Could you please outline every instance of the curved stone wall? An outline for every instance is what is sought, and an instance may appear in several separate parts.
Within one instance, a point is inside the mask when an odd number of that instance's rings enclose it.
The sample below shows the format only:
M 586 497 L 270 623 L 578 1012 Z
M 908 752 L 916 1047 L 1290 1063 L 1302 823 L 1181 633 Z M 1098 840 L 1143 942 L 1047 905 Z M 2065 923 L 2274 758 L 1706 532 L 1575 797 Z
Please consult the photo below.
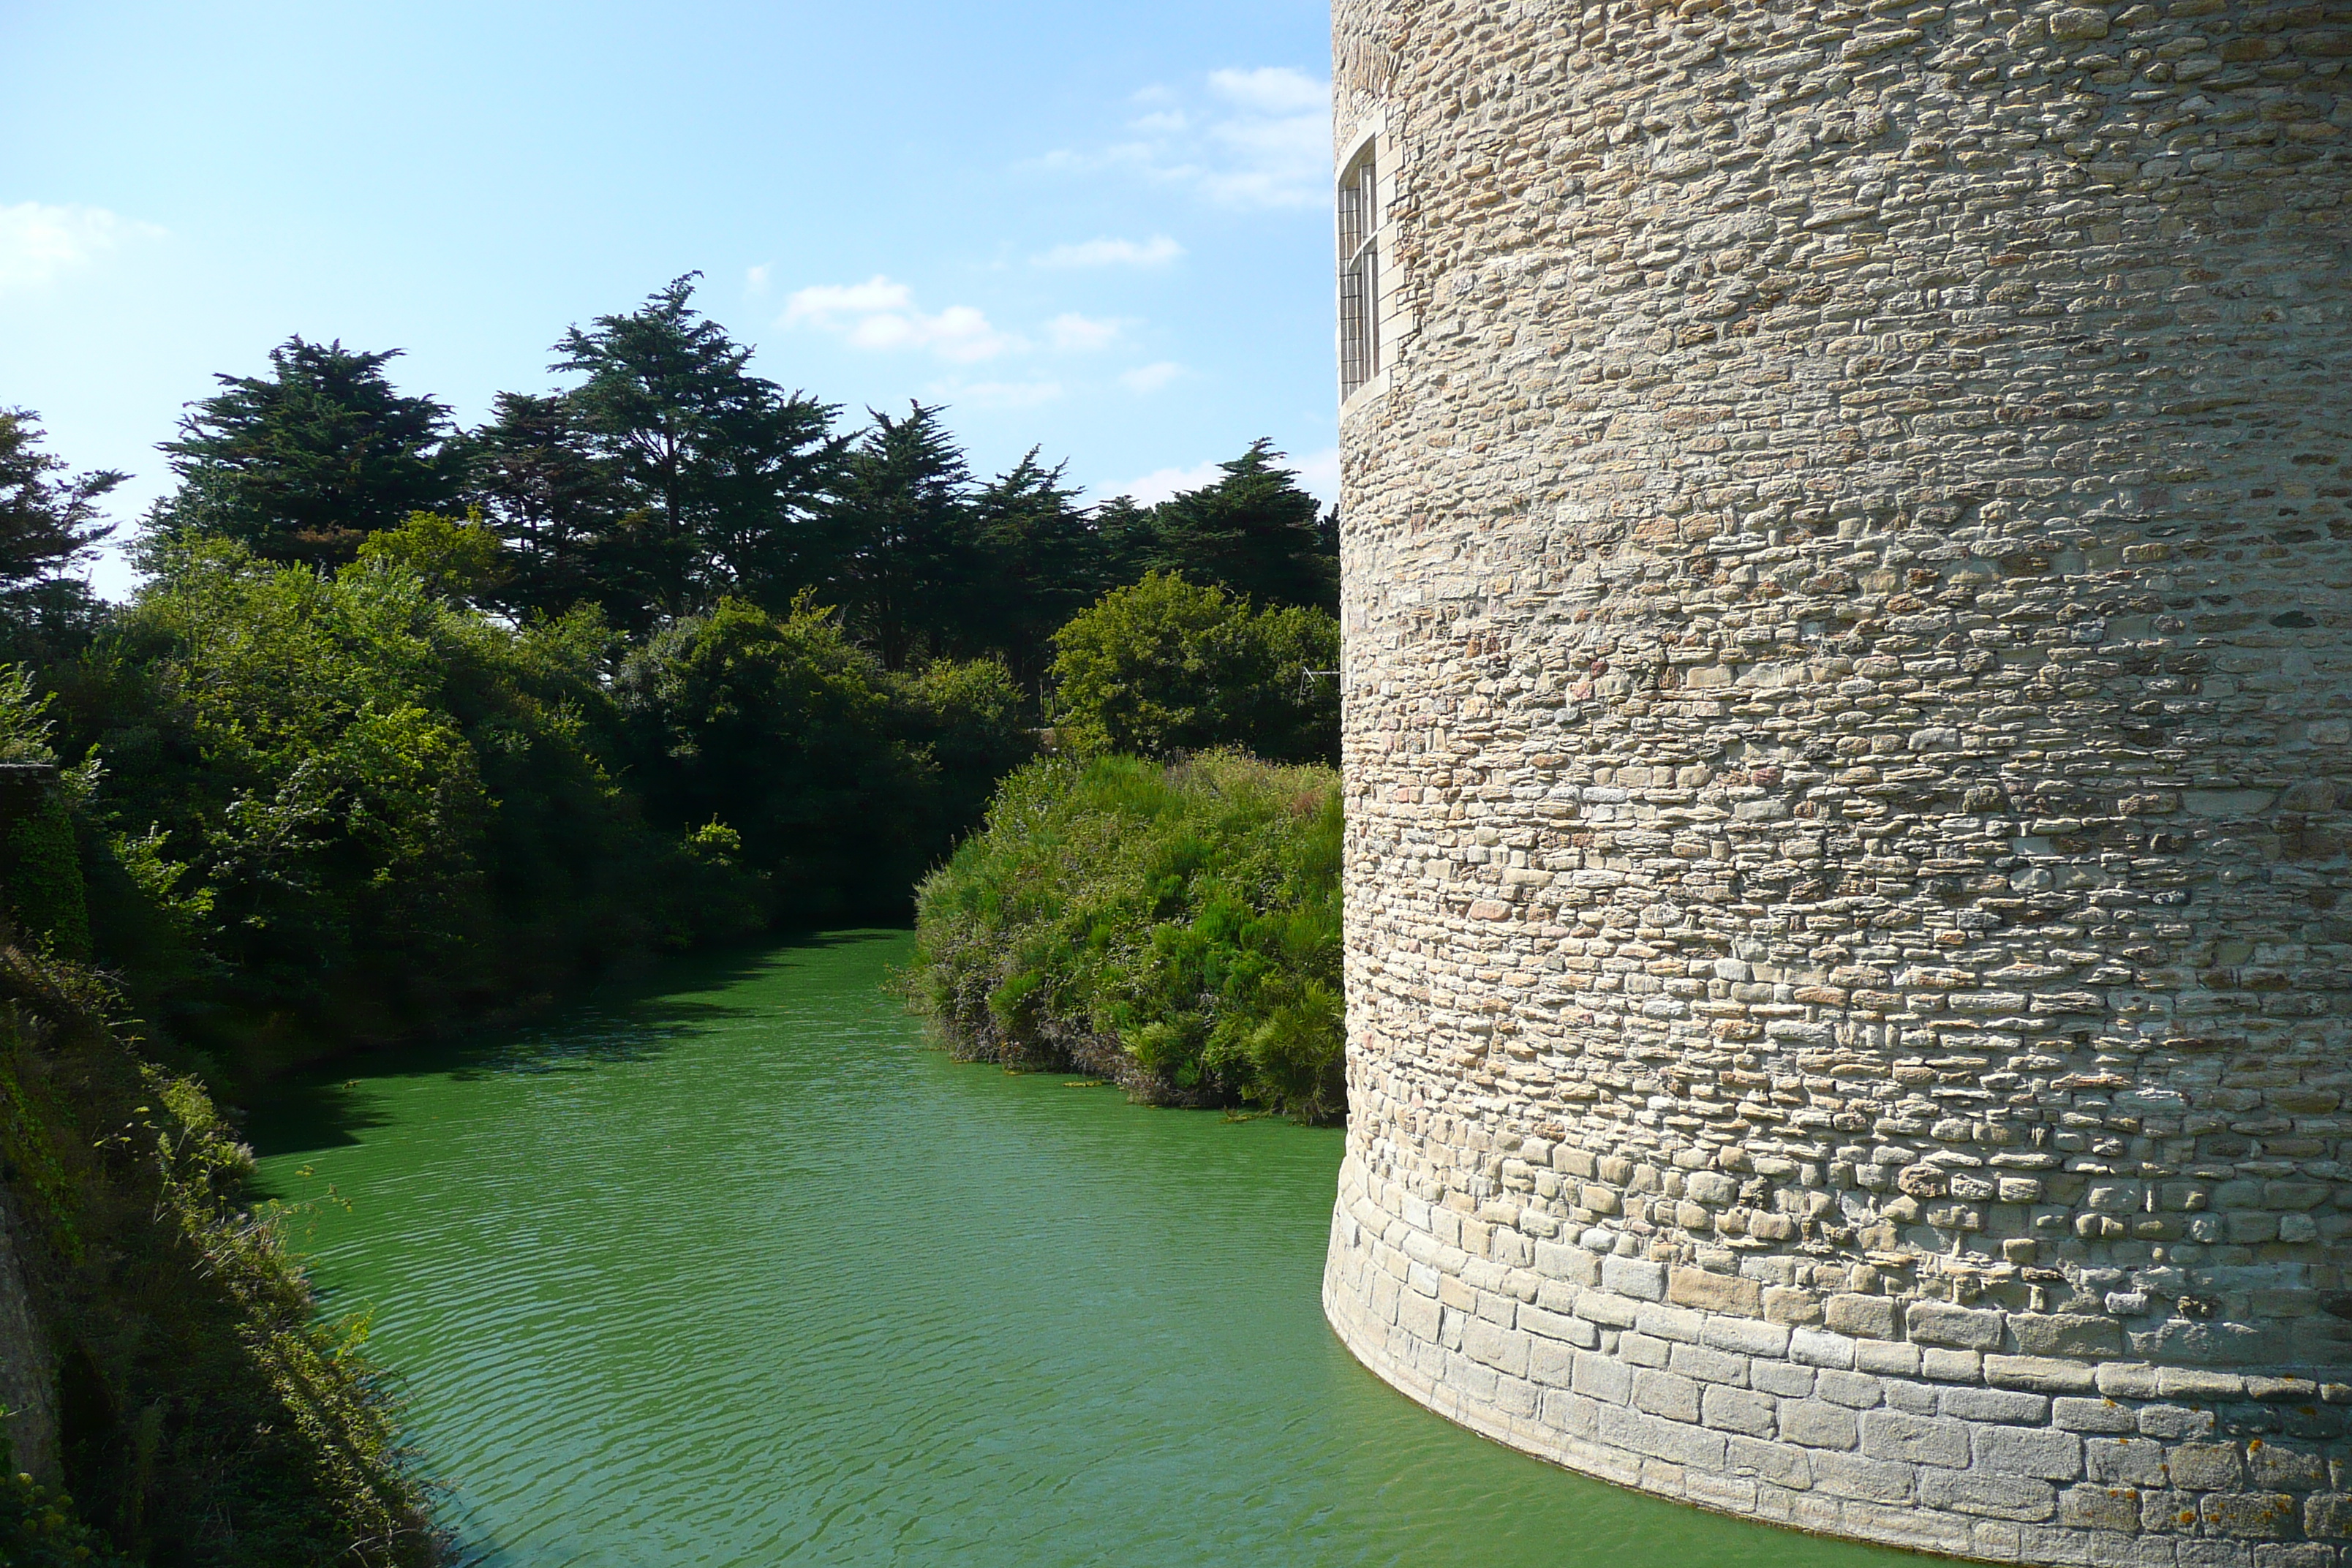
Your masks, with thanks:
M 1340 155 L 1371 141 L 1384 184 L 1382 374 L 1343 408 L 1350 1127 L 1325 1296 L 1338 1332 L 1380 1374 L 1454 1418 L 1571 1468 L 1700 1504 L 1826 1531 L 2004 1561 L 2322 1568 L 2352 1532 L 2352 1189 L 2344 1102 L 2352 1055 L 2352 0 L 2036 5 L 1463 4 L 1340 0 L 1334 23 Z

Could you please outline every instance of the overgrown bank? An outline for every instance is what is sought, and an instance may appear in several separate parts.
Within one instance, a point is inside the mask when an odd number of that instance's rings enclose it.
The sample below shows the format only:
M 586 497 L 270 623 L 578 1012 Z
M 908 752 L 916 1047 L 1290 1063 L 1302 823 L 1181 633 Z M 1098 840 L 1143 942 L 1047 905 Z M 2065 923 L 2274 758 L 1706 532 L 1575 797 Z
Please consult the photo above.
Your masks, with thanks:
M 362 1352 L 359 1325 L 321 1323 L 308 1283 L 285 1247 L 279 1210 L 250 1206 L 241 1194 L 252 1161 L 195 1079 L 155 1067 L 117 1021 L 121 994 L 87 967 L 58 956 L 60 910 L 68 922 L 83 900 L 79 868 L 72 859 L 26 853 L 57 791 L 38 768 L 18 762 L 8 783 L 13 805 L 0 930 L 0 1290 L 9 1473 L 26 1472 L 0 1491 L 0 1563 L 223 1565 L 429 1564 L 441 1556 L 425 1495 L 396 1438 L 391 1403 Z
M 1126 756 L 1042 760 L 1009 778 L 992 803 L 986 824 L 922 885 L 918 900 L 918 955 L 905 980 L 910 995 L 958 1056 L 1031 1068 L 1076 1068 L 1118 1081 L 1139 1098 L 1175 1105 L 1255 1103 L 1307 1121 L 1336 1121 L 1345 1110 L 1340 956 L 1341 802 L 1337 774 L 1326 766 L 1279 766 L 1228 752 L 1163 763 Z

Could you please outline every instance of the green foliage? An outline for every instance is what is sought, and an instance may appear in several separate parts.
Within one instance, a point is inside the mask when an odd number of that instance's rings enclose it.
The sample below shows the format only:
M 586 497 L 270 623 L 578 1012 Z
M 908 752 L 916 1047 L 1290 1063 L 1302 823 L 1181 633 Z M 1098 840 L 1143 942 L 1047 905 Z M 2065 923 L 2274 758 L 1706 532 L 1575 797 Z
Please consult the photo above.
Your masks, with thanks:
M 846 913 L 897 916 L 919 872 L 972 817 L 992 780 L 1031 749 L 1019 721 L 1019 698 L 1000 664 L 940 662 L 896 677 L 849 638 L 835 615 L 803 599 L 781 617 L 743 600 L 725 599 L 709 613 L 671 624 L 624 661 L 616 684 L 632 756 L 656 819 L 679 826 L 713 822 L 740 836 L 741 858 L 771 877 L 782 918 L 805 923 Z
M 510 629 L 443 598 L 396 553 L 408 544 L 478 546 L 467 527 L 414 519 L 340 574 L 260 562 L 227 542 L 197 540 L 159 552 L 156 574 L 87 661 L 56 672 L 74 750 L 103 757 L 109 773 L 96 805 L 109 849 L 93 879 L 99 951 L 128 975 L 142 1011 L 247 1070 L 259 1070 L 326 1043 L 382 1039 L 430 1026 L 503 995 L 530 994 L 658 947 L 747 928 L 756 917 L 750 881 L 650 830 L 615 779 L 619 717 L 601 679 L 612 640 L 591 612 Z
M 383 369 L 399 352 L 347 352 L 339 342 L 319 346 L 296 336 L 270 353 L 271 374 L 265 377 L 217 376 L 222 391 L 195 404 L 182 422 L 180 439 L 163 446 L 183 488 L 150 519 L 150 552 L 180 532 L 205 533 L 236 541 L 262 558 L 329 567 L 351 561 L 366 534 L 395 526 L 411 512 L 440 509 L 455 495 L 463 458 L 444 405 L 428 397 L 405 396 L 394 390 Z
M 101 1018 L 111 996 L 86 970 L 0 945 L 0 1149 L 33 1309 L 63 1357 L 58 1435 L 66 1479 L 88 1528 L 78 1531 L 56 1497 L 37 1498 L 25 1481 L 0 1489 L 0 1562 L 173 1563 L 205 1568 L 310 1568 L 331 1562 L 384 1568 L 438 1562 L 442 1546 L 394 1426 L 394 1407 L 362 1352 L 359 1324 L 320 1324 L 310 1288 L 283 1247 L 284 1214 L 248 1206 L 243 1191 L 252 1156 L 228 1131 L 200 1085 L 146 1064 Z M 29 1523 L 36 1544 L 8 1539 Z
M 874 426 L 847 453 L 830 517 L 829 587 L 837 595 L 850 626 L 892 670 L 957 642 L 980 608 L 973 598 L 986 588 L 981 542 L 970 498 L 970 474 L 962 454 L 933 408 L 916 403 L 901 419 L 873 410 Z
M 1023 1066 L 1075 1066 L 1118 1079 L 1143 1097 L 1175 1103 L 1257 1102 L 1313 1121 L 1344 1114 L 1339 876 L 1341 819 L 1338 779 L 1327 768 L 1279 767 L 1233 753 L 1213 753 L 1170 767 L 1129 757 L 1043 760 L 1009 777 L 991 806 L 987 825 L 921 886 L 917 956 L 907 989 L 960 1055 Z
M 79 641 L 97 615 L 97 605 L 86 585 L 69 574 L 112 529 L 100 520 L 99 503 L 128 476 L 110 469 L 68 478 L 66 460 L 37 449 L 43 435 L 31 412 L 0 408 L 0 636 L 21 655 Z
M 9 1441 L 5 1432 L 0 1432 L 0 1563 L 14 1568 L 116 1568 L 123 1563 L 103 1535 L 82 1521 L 68 1493 L 54 1492 L 37 1484 L 32 1475 L 15 1471 Z
M 1264 605 L 1313 606 L 1336 614 L 1339 590 L 1336 514 L 1326 519 L 1313 497 L 1297 488 L 1295 472 L 1275 466 L 1281 454 L 1262 437 L 1237 458 L 1221 465 L 1223 478 L 1165 501 L 1152 510 L 1144 564 L 1218 586 Z
M 360 542 L 356 554 L 358 562 L 406 569 L 423 580 L 430 591 L 442 597 L 469 601 L 481 598 L 502 580 L 506 570 L 503 547 L 497 532 L 480 521 L 478 512 L 463 520 L 434 511 L 412 512 L 398 527 L 372 533 Z
M 497 420 L 478 443 L 473 484 L 502 533 L 528 558 L 512 596 L 518 606 L 558 613 L 585 599 L 631 630 L 705 609 L 730 593 L 781 609 L 813 575 L 806 558 L 815 542 L 811 527 L 837 467 L 844 442 L 829 430 L 836 409 L 749 373 L 750 351 L 693 309 L 693 273 L 655 292 L 639 309 L 570 329 L 556 346 L 555 369 L 584 379 L 551 398 L 501 397 Z
M 1318 610 L 1297 607 L 1259 611 L 1219 589 L 1154 572 L 1134 586 L 1112 592 L 1055 633 L 1056 734 L 1062 743 L 1079 752 L 1129 752 L 1159 756 L 1229 745 L 1286 763 L 1337 760 L 1339 628 L 1335 618 Z

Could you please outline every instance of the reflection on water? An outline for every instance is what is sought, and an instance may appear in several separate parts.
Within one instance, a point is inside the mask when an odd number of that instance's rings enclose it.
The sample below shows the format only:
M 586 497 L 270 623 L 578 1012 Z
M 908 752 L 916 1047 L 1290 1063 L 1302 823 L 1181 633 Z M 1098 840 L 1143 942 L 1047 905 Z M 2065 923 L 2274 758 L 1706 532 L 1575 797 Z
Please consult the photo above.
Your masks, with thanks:
M 1275 1122 L 1140 1109 L 1055 1075 L 1016 1078 L 928 1052 L 880 981 L 908 950 L 904 934 L 867 931 L 669 970 L 661 984 L 498 1041 L 296 1087 L 253 1125 L 268 1180 L 289 1199 L 343 1198 L 310 1210 L 310 1247 L 335 1307 L 374 1309 L 377 1355 L 404 1375 L 414 1426 L 476 1563 L 510 1567 L 802 1563 L 1110 1564 L 1829 1565 L 1914 1561 L 1699 1514 L 1563 1474 L 1451 1427 L 1363 1373 L 1324 1330 L 1317 1300 L 1339 1136 Z

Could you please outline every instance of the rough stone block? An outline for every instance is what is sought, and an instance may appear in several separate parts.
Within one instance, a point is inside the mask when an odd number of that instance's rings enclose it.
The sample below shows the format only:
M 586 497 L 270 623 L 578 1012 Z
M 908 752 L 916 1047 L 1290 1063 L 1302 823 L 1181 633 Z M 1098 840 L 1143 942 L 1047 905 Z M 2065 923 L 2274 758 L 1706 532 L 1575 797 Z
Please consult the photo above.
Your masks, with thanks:
M 2023 1521 L 2043 1521 L 2056 1517 L 2056 1489 L 2047 1481 L 2027 1477 L 1975 1470 L 1953 1470 L 1924 1466 L 1917 1473 L 1918 1500 L 1923 1507 L 1952 1510 L 1962 1513 Z
M 1813 1448 L 1854 1449 L 1859 1440 L 1858 1416 L 1852 1409 L 1820 1399 L 1781 1401 L 1778 1409 L 1779 1433 L 1784 1440 Z
M 1963 1423 L 1885 1410 L 1866 1411 L 1860 1418 L 1863 1453 L 1873 1458 L 1963 1468 L 1970 1462 L 1969 1427 Z
M 1979 1425 L 1973 1429 L 1972 1447 L 1979 1468 L 1997 1473 L 2030 1476 L 2051 1480 L 2071 1480 L 2084 1475 L 2084 1440 L 2073 1434 L 2055 1430 Z
M 2297 1500 L 2288 1494 L 2248 1491 L 2210 1493 L 2200 1500 L 2200 1513 L 2208 1530 L 2225 1536 L 2252 1540 L 2282 1540 L 2301 1534 Z
M 2140 1499 L 2137 1489 L 2078 1484 L 2059 1492 L 2058 1522 L 2071 1527 L 2137 1534 L 2140 1528 Z
M 1820 1397 L 1833 1403 L 1859 1410 L 1876 1406 L 1884 1401 L 1886 1384 L 1882 1379 L 1860 1373 L 1824 1369 L 1816 1374 L 1815 1388 Z
M 1720 1472 L 1725 1467 L 1725 1438 L 1722 1434 L 1674 1420 L 1612 1405 L 1599 1405 L 1598 1434 L 1600 1440 L 1648 1457 L 1704 1470 Z
M 1916 1466 L 1885 1462 L 1853 1454 L 1820 1449 L 1811 1459 L 1815 1488 L 1840 1497 L 1890 1503 L 1906 1502 L 1913 1497 Z
M 1580 1351 L 1575 1358 L 1573 1387 L 1576 1393 L 1605 1403 L 1622 1405 L 1629 1403 L 1634 1369 L 1612 1355 Z
M 2304 1501 L 2304 1521 L 2305 1533 L 2315 1539 L 2336 1540 L 2352 1540 L 2352 1493 L 2327 1492 L 2312 1495 Z
M 2105 1398 L 2061 1397 L 2053 1402 L 2053 1423 L 2062 1429 L 2088 1433 L 2129 1433 L 2137 1430 L 2137 1415 L 2133 1410 Z
M 1776 1403 L 1771 1397 L 1745 1389 L 1708 1384 L 1702 1391 L 1702 1420 L 1709 1427 L 1759 1437 L 1769 1437 L 1775 1431 L 1774 1407 Z
M 1786 1358 L 1792 1336 L 1789 1327 L 1754 1320 L 1719 1316 L 1706 1318 L 1700 1331 L 1699 1342 L 1713 1348 L 1751 1357 Z
M 2162 1486 L 2168 1478 L 2162 1444 L 2145 1438 L 2104 1439 L 2092 1437 L 2084 1442 L 2086 1473 L 2092 1483 L 2122 1487 Z
M 2033 1356 L 2101 1356 L 2120 1352 L 2124 1347 L 2122 1325 L 2112 1318 L 2071 1314 L 2048 1314 L 2015 1313 L 2009 1316 L 2009 1325 L 2020 1352 Z
M 2052 1403 L 2047 1396 L 2017 1391 L 1954 1387 L 1941 1390 L 1938 1402 L 1940 1414 L 1960 1419 L 2016 1425 L 2038 1425 L 2049 1419 Z
M 2324 1489 L 2327 1483 L 2327 1468 L 2320 1455 L 2256 1439 L 2249 1445 L 2248 1471 L 2252 1486 L 2263 1490 L 2310 1491 Z
M 2236 1445 L 2222 1443 L 2180 1443 L 2170 1449 L 2166 1456 L 2168 1472 L 2174 1487 L 2200 1491 L 2223 1489 L 2239 1486 L 2242 1479 L 2242 1456 Z
M 1831 1295 L 1824 1302 L 1825 1321 L 1832 1331 L 1854 1339 L 1893 1340 L 1900 1331 L 1899 1303 L 1886 1297 L 1849 1294 Z
M 1755 1281 L 1690 1268 L 1675 1268 L 1669 1271 L 1666 1300 L 1694 1309 L 1752 1318 L 1760 1317 L 1762 1307 L 1761 1287 Z
M 2093 1368 L 2074 1362 L 2049 1358 L 1988 1354 L 1985 1359 L 1985 1380 L 1992 1386 L 2058 1394 L 2088 1394 L 2095 1386 Z
M 1699 1384 L 1692 1380 L 1669 1372 L 1640 1368 L 1633 1373 L 1632 1383 L 1632 1405 L 1640 1410 L 1678 1421 L 1696 1423 L 1700 1417 Z
M 2003 1342 L 2003 1313 L 1998 1310 L 1964 1308 L 1943 1302 L 1924 1300 L 1909 1303 L 1906 1314 L 1908 1335 L 1914 1342 L 1982 1351 L 1998 1350 Z
M 1603 1289 L 1612 1293 L 1640 1300 L 1656 1301 L 1664 1299 L 1665 1279 L 1664 1266 L 1645 1260 L 1612 1256 L 1601 1260 L 1601 1284 Z
M 1759 1480 L 1801 1491 L 1811 1488 L 1812 1481 L 1810 1456 L 1802 1449 L 1792 1448 L 1781 1442 L 1734 1435 L 1727 1439 L 1727 1462 L 1738 1472 L 1753 1471 Z
M 1694 1344 L 1678 1344 L 1672 1350 L 1668 1364 L 1675 1372 L 1706 1382 L 1745 1386 L 1748 1381 L 1749 1360 L 1744 1356 Z
M 2336 1552 L 2334 1547 L 2319 1543 L 2300 1542 L 2292 1544 L 2264 1543 L 2256 1545 L 2253 1555 L 2254 1568 L 2336 1568 Z

